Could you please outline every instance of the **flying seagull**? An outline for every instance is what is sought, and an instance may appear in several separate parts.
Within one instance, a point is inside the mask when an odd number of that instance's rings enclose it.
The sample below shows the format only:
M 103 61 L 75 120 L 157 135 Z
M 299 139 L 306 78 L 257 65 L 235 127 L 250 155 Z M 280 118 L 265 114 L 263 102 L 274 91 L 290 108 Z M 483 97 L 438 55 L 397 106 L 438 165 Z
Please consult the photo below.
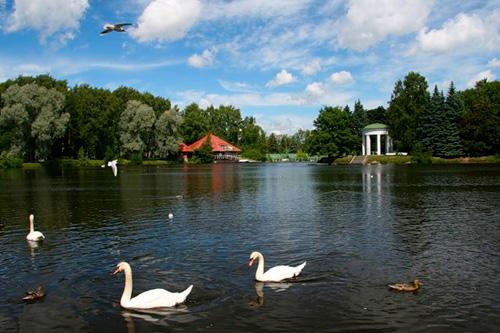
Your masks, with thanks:
M 114 31 L 119 32 L 123 32 L 127 31 L 123 28 L 124 26 L 133 25 L 130 23 L 124 23 L 114 24 L 106 23 L 103 27 L 104 30 L 101 33 L 100 31 L 100 35 L 104 35 L 105 34 Z
M 108 166 L 111 167 L 113 173 L 116 178 L 118 171 L 117 164 L 117 160 L 112 160 L 107 163 Z

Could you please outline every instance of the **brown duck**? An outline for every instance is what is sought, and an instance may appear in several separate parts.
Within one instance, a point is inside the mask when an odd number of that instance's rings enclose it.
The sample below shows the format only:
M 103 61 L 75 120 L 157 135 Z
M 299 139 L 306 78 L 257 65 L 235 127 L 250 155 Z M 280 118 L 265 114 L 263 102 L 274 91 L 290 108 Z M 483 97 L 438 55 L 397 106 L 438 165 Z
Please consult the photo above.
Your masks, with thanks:
M 27 302 L 34 301 L 44 298 L 42 297 L 45 297 L 45 292 L 42 286 L 38 286 L 35 290 L 31 290 L 26 292 L 26 296 L 21 299 L 24 301 L 29 301 Z
M 421 281 L 417 279 L 416 278 L 413 282 L 392 284 L 388 285 L 391 290 L 400 291 L 410 292 L 414 292 L 420 289 L 422 285 Z

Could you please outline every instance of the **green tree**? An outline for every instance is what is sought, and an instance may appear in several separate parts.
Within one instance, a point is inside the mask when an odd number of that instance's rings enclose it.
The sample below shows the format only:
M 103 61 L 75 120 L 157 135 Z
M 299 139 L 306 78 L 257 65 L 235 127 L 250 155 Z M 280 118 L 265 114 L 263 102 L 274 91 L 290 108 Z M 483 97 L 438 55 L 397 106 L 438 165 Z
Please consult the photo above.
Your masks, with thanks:
M 428 106 L 430 98 L 429 94 L 427 90 L 428 87 L 426 79 L 418 73 L 411 72 L 405 77 L 403 82 L 399 80 L 396 83 L 391 98 L 387 115 L 388 123 L 390 130 L 391 137 L 393 138 L 396 150 L 401 151 L 412 151 L 418 145 L 417 129 L 419 125 L 421 115 Z
M 37 160 L 50 158 L 53 150 L 61 150 L 53 147 L 56 140 L 63 137 L 70 117 L 68 113 L 63 112 L 65 96 L 54 88 L 48 89 L 32 83 L 21 86 L 15 84 L 6 89 L 2 96 L 4 106 L 0 111 L 0 127 L 3 145 L 8 147 L 7 151 L 3 152 L 3 155 L 25 158 L 29 160 Z
M 92 158 L 111 158 L 119 154 L 119 122 L 121 110 L 121 104 L 119 99 L 108 90 L 91 87 L 85 84 L 76 86 L 69 91 L 65 109 L 71 114 L 71 120 L 69 126 L 66 140 L 67 154 L 71 156 L 76 157 L 81 148 L 85 151 L 85 156 Z
M 155 156 L 161 158 L 171 157 L 177 155 L 179 150 L 179 144 L 181 141 L 180 131 L 181 117 L 178 110 L 176 108 L 164 111 L 157 120 L 155 126 L 155 141 L 156 143 Z
M 269 153 L 275 154 L 280 152 L 280 147 L 278 138 L 276 134 L 275 133 L 271 133 L 268 138 L 267 141 L 267 145 Z
M 212 149 L 210 136 L 209 136 L 203 145 L 201 145 L 199 149 L 195 150 L 193 154 L 194 160 L 200 163 L 205 164 L 213 163 L 215 157 Z
M 445 99 L 442 92 L 441 93 L 438 89 L 436 85 L 427 107 L 420 116 L 420 125 L 418 129 L 418 135 L 423 151 L 431 153 L 432 155 L 439 156 L 443 150 L 446 139 L 446 135 L 443 130 L 445 120 Z
M 206 135 L 209 130 L 209 125 L 208 118 L 205 111 L 199 108 L 197 104 L 194 103 L 187 106 L 184 110 L 182 115 L 183 119 L 181 126 L 181 133 L 184 143 L 191 143 Z
M 135 155 L 144 156 L 149 158 L 151 155 L 151 150 L 153 146 L 154 138 L 154 125 L 156 120 L 154 111 L 151 107 L 138 101 L 132 100 L 127 103 L 126 108 L 121 115 L 119 124 L 120 130 L 120 134 L 121 150 L 123 154 L 130 156 Z
M 241 128 L 239 142 L 239 146 L 242 150 L 242 156 L 252 159 L 257 160 L 265 161 L 266 157 L 267 149 L 267 141 L 265 133 L 259 125 L 258 126 L 254 117 L 245 117 L 241 124 Z
M 379 107 L 372 109 L 366 111 L 367 119 L 367 124 L 376 123 L 388 124 L 387 115 L 387 111 L 383 106 L 379 106 Z
M 354 109 L 352 116 L 353 128 L 356 134 L 359 143 L 360 141 L 361 143 L 362 135 L 362 131 L 364 127 L 368 124 L 368 120 L 367 115 L 362 104 L 361 103 L 359 99 L 355 102 Z M 356 150 L 357 154 L 358 153 L 362 152 L 358 145 L 358 147 Z
M 468 156 L 480 156 L 496 154 L 500 153 L 500 81 L 489 82 L 483 80 L 477 82 L 474 88 L 463 91 L 461 95 L 465 106 L 465 110 L 461 125 L 461 136 L 465 152 Z
M 312 130 L 307 142 L 308 150 L 311 154 L 327 155 L 331 157 L 342 156 L 353 153 L 357 148 L 359 142 L 353 127 L 351 116 L 349 112 L 338 107 L 325 107 L 320 110 L 319 115 L 314 122 L 315 129 Z
M 228 106 L 220 105 L 217 109 L 212 106 L 206 109 L 206 114 L 208 118 L 208 128 L 216 135 L 238 146 L 239 132 L 241 124 L 242 119 L 241 118 L 240 110 L 232 106 Z
M 446 136 L 446 140 L 441 153 L 443 157 L 450 157 L 463 156 L 464 153 L 460 137 L 460 130 L 459 126 L 464 114 L 464 104 L 462 98 L 456 91 L 453 82 L 451 82 L 446 99 L 444 111 L 444 118 L 445 122 L 444 125 Z

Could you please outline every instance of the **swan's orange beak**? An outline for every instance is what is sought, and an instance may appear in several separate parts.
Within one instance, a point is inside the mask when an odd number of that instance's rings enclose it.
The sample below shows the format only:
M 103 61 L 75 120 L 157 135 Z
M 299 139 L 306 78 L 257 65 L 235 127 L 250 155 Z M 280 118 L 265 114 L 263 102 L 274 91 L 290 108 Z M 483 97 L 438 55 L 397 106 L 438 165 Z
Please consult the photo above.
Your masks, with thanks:
M 248 267 L 251 267 L 253 264 L 255 260 L 256 259 L 250 258 L 248 262 Z

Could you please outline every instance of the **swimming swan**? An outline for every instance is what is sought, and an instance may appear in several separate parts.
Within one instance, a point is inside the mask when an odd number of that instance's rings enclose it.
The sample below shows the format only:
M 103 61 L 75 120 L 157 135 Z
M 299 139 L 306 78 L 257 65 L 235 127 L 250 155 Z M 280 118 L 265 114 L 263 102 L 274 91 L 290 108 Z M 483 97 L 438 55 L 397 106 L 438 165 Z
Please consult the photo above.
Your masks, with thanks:
M 41 232 L 37 231 L 34 230 L 34 215 L 32 214 L 30 214 L 29 219 L 29 226 L 30 232 L 27 234 L 26 239 L 30 241 L 41 241 L 45 239 L 45 237 Z
M 133 286 L 132 277 L 132 273 L 130 265 L 126 262 L 120 262 L 116 267 L 113 273 L 113 276 L 119 272 L 124 271 L 125 275 L 125 287 L 119 304 L 124 308 L 131 309 L 148 309 L 166 307 L 171 307 L 184 302 L 187 297 L 190 293 L 194 285 L 190 285 L 185 291 L 179 293 L 175 293 L 162 289 L 153 289 L 142 293 L 131 299 Z
M 270 269 L 264 273 L 264 256 L 259 252 L 255 251 L 251 253 L 249 261 L 247 266 L 252 266 L 255 260 L 259 261 L 255 276 L 255 280 L 263 282 L 278 282 L 286 279 L 290 279 L 295 277 L 299 275 L 306 264 L 306 261 L 300 265 L 295 267 L 289 266 L 277 266 Z

